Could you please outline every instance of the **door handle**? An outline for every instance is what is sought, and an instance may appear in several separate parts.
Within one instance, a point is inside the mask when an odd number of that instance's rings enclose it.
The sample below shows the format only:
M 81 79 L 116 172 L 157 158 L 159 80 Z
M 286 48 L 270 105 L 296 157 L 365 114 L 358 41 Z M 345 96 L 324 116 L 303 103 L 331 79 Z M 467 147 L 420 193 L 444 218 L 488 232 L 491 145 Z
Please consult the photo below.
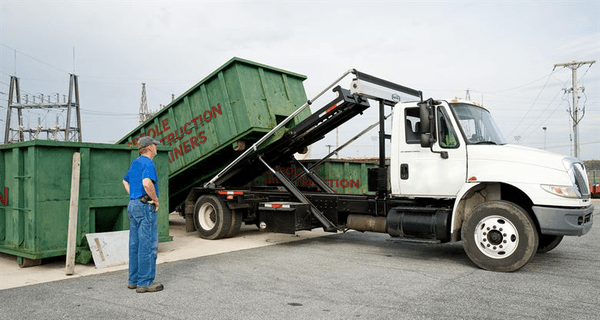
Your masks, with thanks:
M 401 164 L 401 178 L 402 180 L 406 180 L 410 177 L 409 176 L 408 164 Z

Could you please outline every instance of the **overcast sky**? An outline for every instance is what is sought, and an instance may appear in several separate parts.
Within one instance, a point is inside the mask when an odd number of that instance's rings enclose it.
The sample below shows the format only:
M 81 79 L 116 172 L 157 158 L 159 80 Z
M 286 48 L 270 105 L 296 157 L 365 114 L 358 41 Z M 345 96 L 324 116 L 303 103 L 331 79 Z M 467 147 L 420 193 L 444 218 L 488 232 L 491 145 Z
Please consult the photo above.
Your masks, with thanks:
M 573 155 L 570 110 L 573 98 L 562 89 L 571 89 L 571 69 L 554 68 L 554 64 L 575 61 L 600 60 L 600 6 L 597 1 L 54 1 L 0 0 L 0 136 L 3 142 L 10 75 L 19 77 L 22 96 L 67 94 L 69 73 L 79 75 L 83 139 L 89 142 L 115 142 L 137 126 L 142 83 L 146 83 L 148 105 L 152 111 L 171 102 L 171 94 L 180 95 L 234 56 L 306 75 L 305 88 L 310 99 L 347 70 L 352 68 L 423 91 L 425 96 L 440 99 L 464 97 L 468 88 L 471 99 L 483 102 L 491 111 L 508 142 Z M 580 101 L 582 118 L 579 130 L 581 160 L 600 159 L 600 64 L 578 68 L 579 86 L 585 88 Z M 341 154 L 349 157 L 374 156 L 373 132 Z M 355 124 L 339 129 L 340 143 L 378 118 L 376 112 L 370 112 Z M 57 113 L 26 113 L 25 127 L 35 127 L 39 116 L 43 126 L 54 126 Z M 331 135 L 312 149 L 313 156 L 323 156 L 336 139 Z

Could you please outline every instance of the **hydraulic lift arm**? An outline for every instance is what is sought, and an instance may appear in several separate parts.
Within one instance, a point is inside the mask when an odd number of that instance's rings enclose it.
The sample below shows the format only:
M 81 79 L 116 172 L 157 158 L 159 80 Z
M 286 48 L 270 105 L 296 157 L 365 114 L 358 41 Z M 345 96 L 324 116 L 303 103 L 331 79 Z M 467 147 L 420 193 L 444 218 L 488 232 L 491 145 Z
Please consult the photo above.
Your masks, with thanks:
M 368 99 L 374 99 L 380 102 L 380 145 L 384 144 L 385 134 L 382 129 L 383 123 L 387 117 L 383 114 L 383 106 L 388 105 L 392 106 L 399 102 L 401 94 L 407 94 L 421 98 L 421 92 L 380 79 L 351 69 L 333 84 L 338 82 L 351 72 L 357 77 L 351 82 L 351 90 L 347 90 L 337 86 L 332 90 L 338 94 L 335 99 L 289 130 L 277 141 L 262 149 L 258 148 L 264 141 L 287 123 L 303 109 L 313 103 L 310 101 L 287 118 L 226 167 L 207 183 L 205 187 L 223 186 L 227 184 L 233 186 L 242 186 L 263 173 L 265 167 L 273 173 L 283 183 L 285 188 L 301 202 L 309 205 L 311 213 L 323 226 L 326 231 L 334 231 L 339 228 L 325 217 L 296 187 L 292 182 L 271 167 L 287 161 L 297 152 L 322 139 L 325 135 L 370 107 Z M 308 169 L 302 168 L 322 190 L 328 193 L 334 193 L 320 178 L 313 176 Z M 385 158 L 385 150 L 380 147 L 380 157 Z M 325 92 L 321 92 L 316 98 L 320 97 Z

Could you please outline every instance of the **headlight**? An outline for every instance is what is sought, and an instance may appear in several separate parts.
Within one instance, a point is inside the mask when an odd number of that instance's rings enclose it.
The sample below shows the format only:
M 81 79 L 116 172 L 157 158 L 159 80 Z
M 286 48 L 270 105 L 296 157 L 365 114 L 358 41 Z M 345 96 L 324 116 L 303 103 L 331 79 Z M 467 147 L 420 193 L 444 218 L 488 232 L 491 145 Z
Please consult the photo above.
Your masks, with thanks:
M 541 185 L 542 189 L 552 194 L 564 197 L 571 198 L 580 198 L 579 192 L 572 186 L 565 186 L 545 185 Z

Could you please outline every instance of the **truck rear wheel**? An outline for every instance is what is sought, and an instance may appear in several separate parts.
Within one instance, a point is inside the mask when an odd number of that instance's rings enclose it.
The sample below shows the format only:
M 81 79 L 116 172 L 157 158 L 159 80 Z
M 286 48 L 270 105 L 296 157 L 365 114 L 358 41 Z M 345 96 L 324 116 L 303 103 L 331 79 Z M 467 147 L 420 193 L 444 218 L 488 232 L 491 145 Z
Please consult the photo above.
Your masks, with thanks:
M 231 211 L 225 203 L 221 202 L 218 197 L 211 195 L 204 195 L 199 198 L 196 203 L 194 209 L 194 221 L 196 228 L 199 232 L 200 236 L 205 239 L 213 240 L 222 238 L 230 232 L 232 224 L 232 215 Z
M 533 222 L 525 210 L 515 204 L 505 201 L 490 201 L 481 204 L 474 208 L 467 216 L 463 224 L 461 233 L 464 249 L 471 261 L 481 268 L 492 271 L 512 272 L 519 269 L 529 262 L 536 252 L 538 245 L 538 234 Z
M 243 211 L 240 209 L 233 209 L 235 210 L 231 210 L 231 222 L 229 230 L 225 236 L 227 238 L 234 237 L 239 231 L 241 227 L 241 225 L 243 221 Z
M 537 253 L 545 253 L 550 251 L 557 247 L 561 242 L 563 238 L 563 236 L 548 235 L 540 235 L 539 240 L 539 244 L 538 246 Z

